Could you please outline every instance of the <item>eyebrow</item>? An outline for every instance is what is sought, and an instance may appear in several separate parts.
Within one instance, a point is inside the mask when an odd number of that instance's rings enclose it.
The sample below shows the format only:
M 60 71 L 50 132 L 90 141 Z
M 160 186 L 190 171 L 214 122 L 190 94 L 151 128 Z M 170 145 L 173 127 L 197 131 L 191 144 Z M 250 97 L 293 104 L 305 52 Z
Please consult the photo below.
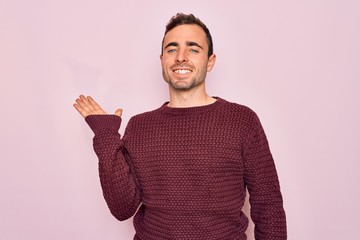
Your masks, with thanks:
M 203 49 L 203 47 L 197 43 L 195 42 L 187 41 L 186 44 L 186 46 L 195 46 L 200 48 Z M 179 46 L 179 43 L 177 42 L 171 42 L 165 46 L 164 49 L 169 48 L 167 47 L 175 46 L 175 47 Z
M 203 47 L 197 43 L 195 42 L 186 42 L 186 45 L 189 46 L 195 46 L 200 48 L 203 49 Z
M 167 47 L 175 46 L 175 47 L 180 45 L 176 42 L 171 42 L 165 46 L 164 49 L 169 48 Z

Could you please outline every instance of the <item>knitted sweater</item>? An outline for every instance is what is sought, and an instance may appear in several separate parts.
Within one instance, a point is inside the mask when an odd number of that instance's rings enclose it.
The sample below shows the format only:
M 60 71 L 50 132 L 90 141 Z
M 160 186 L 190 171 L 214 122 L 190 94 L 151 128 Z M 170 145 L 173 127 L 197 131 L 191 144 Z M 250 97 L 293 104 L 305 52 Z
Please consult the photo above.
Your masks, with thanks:
M 140 114 L 131 118 L 121 139 L 118 132 L 122 118 L 112 115 L 92 115 L 85 119 L 95 134 L 93 142 L 95 151 L 99 159 L 99 171 L 104 197 L 112 214 L 119 220 L 125 220 L 136 214 L 133 220 L 136 233 L 134 239 L 185 239 L 246 239 L 245 233 L 249 221 L 242 211 L 247 189 L 250 195 L 251 217 L 255 224 L 255 238 L 262 240 L 286 240 L 286 222 L 277 174 L 264 131 L 256 114 L 249 108 L 218 98 L 216 102 L 205 106 L 186 108 L 170 108 L 165 104 L 156 110 Z

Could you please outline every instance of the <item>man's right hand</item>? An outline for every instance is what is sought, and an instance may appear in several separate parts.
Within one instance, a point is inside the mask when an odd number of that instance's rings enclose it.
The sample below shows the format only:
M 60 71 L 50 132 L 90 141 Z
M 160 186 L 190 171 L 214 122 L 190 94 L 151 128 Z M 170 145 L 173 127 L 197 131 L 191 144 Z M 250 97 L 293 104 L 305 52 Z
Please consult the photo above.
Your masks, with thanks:
M 87 97 L 80 95 L 79 98 L 76 99 L 76 103 L 72 105 L 74 106 L 74 107 L 84 118 L 90 115 L 106 115 L 107 113 L 100 107 L 98 103 L 95 102 L 93 98 L 89 96 Z M 120 117 L 121 117 L 122 113 L 122 109 L 117 109 L 114 114 Z

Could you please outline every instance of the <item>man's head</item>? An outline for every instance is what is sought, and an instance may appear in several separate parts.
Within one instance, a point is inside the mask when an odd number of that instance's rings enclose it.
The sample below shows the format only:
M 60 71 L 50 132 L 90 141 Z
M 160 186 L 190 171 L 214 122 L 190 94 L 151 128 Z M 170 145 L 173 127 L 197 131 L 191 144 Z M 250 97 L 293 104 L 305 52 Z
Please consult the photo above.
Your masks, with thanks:
M 205 80 L 207 73 L 213 68 L 216 58 L 215 54 L 213 54 L 211 37 L 209 31 L 203 23 L 192 15 L 178 14 L 172 18 L 166 28 L 166 31 L 162 43 L 162 52 L 160 57 L 161 61 L 163 77 L 166 82 L 169 83 L 171 91 L 201 89 L 205 92 Z
M 162 42 L 162 49 L 161 53 L 163 53 L 164 41 L 164 39 L 167 33 L 176 27 L 181 25 L 188 24 L 193 24 L 197 25 L 202 28 L 206 35 L 206 38 L 208 46 L 208 57 L 210 57 L 213 53 L 213 44 L 212 37 L 209 30 L 205 24 L 199 19 L 197 18 L 192 14 L 188 14 L 178 13 L 170 19 L 170 20 L 166 26 L 166 28 Z

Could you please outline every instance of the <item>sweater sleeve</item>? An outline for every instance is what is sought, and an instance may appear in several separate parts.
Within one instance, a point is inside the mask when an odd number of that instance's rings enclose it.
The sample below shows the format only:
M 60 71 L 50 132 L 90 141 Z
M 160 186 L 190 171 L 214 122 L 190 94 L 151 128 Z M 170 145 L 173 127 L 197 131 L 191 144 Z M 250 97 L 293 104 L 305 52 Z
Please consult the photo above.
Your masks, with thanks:
M 85 119 L 95 135 L 93 139 L 93 146 L 96 154 L 99 160 L 99 175 L 104 197 L 111 212 L 117 220 L 125 220 L 131 217 L 136 211 L 140 203 L 140 191 L 137 186 L 135 176 L 131 170 L 131 167 L 126 160 L 128 158 L 127 153 L 122 140 L 118 132 L 121 122 L 121 118 L 115 115 L 91 115 Z
M 287 239 L 286 220 L 282 197 L 276 169 L 269 147 L 267 139 L 258 117 L 255 114 L 255 122 L 253 131 L 250 135 L 247 149 L 245 153 L 245 182 L 249 192 L 249 200 L 251 207 L 251 217 L 255 225 L 255 240 L 283 240 Z

